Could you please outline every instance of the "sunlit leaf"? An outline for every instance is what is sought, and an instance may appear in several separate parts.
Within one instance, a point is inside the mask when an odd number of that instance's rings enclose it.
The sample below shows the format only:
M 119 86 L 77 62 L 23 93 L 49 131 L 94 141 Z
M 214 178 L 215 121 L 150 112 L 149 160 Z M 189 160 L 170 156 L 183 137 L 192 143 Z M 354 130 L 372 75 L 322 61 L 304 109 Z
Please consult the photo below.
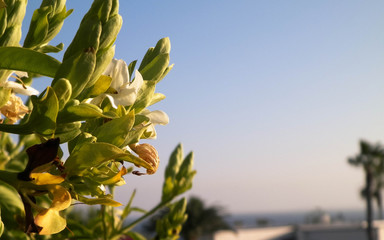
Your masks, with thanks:
M 88 94 L 88 96 L 96 96 L 102 93 L 106 92 L 110 85 L 111 84 L 112 78 L 108 76 L 102 75 L 101 75 L 97 81 L 95 83 Z
M 44 53 L 56 53 L 62 51 L 64 47 L 64 45 L 65 44 L 61 43 L 55 46 L 49 45 L 45 45 L 39 48 L 38 51 Z
M 4 231 L 4 225 L 1 218 L 1 211 L 0 212 L 0 238 L 3 233 Z M 0 209 L 1 210 L 1 207 Z
M 149 106 L 161 101 L 162 100 L 166 98 L 167 97 L 163 94 L 159 93 L 154 93 L 154 94 L 149 104 Z
M 100 127 L 99 127 L 97 132 L 93 134 L 97 137 L 97 142 L 104 142 L 112 144 L 118 147 L 123 147 L 123 145 L 129 133 L 132 128 L 135 121 L 135 116 L 134 111 L 131 111 L 130 113 L 123 117 L 114 119 L 104 124 Z
M 54 77 L 61 63 L 54 58 L 40 52 L 24 48 L 16 47 L 0 47 L 0 57 L 1 55 L 0 64 L 1 69 L 15 70 L 33 73 L 50 77 Z
M 106 117 L 100 108 L 92 104 L 84 103 L 79 103 L 75 101 L 72 101 L 61 111 L 57 119 L 58 123 L 67 123 L 71 122 L 87 120 L 89 119 L 101 117 Z
M 150 165 L 142 159 L 135 156 L 131 153 L 123 150 L 111 144 L 98 142 L 96 143 L 84 143 L 78 150 L 71 154 L 65 163 L 65 172 L 70 175 L 81 175 L 86 169 L 99 166 L 101 164 L 111 160 L 121 160 L 125 161 L 130 162 L 138 166 L 141 166 L 147 169 L 153 169 L 151 165 Z
M 98 205 L 98 204 L 110 206 L 114 207 L 118 207 L 122 205 L 122 204 L 112 199 L 108 198 L 86 198 L 81 196 L 80 195 L 78 200 L 85 203 L 89 205 Z
M 54 209 L 50 208 L 49 208 L 37 214 L 34 221 L 37 226 L 42 227 L 41 232 L 40 230 L 39 234 L 44 235 L 54 234 L 59 232 L 63 230 L 66 226 L 66 219 L 60 215 L 58 211 Z

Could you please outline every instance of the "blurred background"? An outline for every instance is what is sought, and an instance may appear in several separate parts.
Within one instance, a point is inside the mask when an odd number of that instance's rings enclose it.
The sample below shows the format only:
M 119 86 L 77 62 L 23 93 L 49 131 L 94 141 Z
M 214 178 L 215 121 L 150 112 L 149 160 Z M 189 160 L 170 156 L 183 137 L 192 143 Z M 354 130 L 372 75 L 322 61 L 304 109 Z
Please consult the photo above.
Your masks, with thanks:
M 230 214 L 287 213 L 302 213 L 318 209 L 345 212 L 364 209 L 364 202 L 360 195 L 360 190 L 364 184 L 364 174 L 361 168 L 349 166 L 347 158 L 359 152 L 358 140 L 363 139 L 373 142 L 384 141 L 384 1 L 339 0 L 307 1 L 292 0 L 258 1 L 251 0 L 235 1 L 182 1 L 133 0 L 120 2 L 120 13 L 125 21 L 116 43 L 116 58 L 129 62 L 136 59 L 140 62 L 148 48 L 154 46 L 160 38 L 169 37 L 172 45 L 171 62 L 175 64 L 174 68 L 158 86 L 157 91 L 167 95 L 166 99 L 150 110 L 164 110 L 171 118 L 168 126 L 157 126 L 158 139 L 150 142 L 159 151 L 161 163 L 157 174 L 149 176 L 125 176 L 126 184 L 117 191 L 117 200 L 125 204 L 134 189 L 138 190 L 134 203 L 148 209 L 156 204 L 160 197 L 164 169 L 170 154 L 179 142 L 183 143 L 185 153 L 194 150 L 196 175 L 193 188 L 187 196 L 198 196 L 209 205 L 220 205 Z M 57 39 L 61 39 L 67 48 L 75 33 L 81 19 L 91 4 L 90 0 L 75 1 L 67 0 L 67 8 L 75 10 L 67 19 Z M 40 5 L 40 1 L 29 1 L 28 11 L 25 20 L 29 22 L 33 12 Z M 46 84 L 47 79 L 35 80 L 34 87 L 42 89 Z M 23 33 L 27 32 L 28 24 L 23 24 Z M 56 59 L 61 60 L 63 54 L 55 54 Z M 58 40 L 52 40 L 51 45 L 59 44 Z

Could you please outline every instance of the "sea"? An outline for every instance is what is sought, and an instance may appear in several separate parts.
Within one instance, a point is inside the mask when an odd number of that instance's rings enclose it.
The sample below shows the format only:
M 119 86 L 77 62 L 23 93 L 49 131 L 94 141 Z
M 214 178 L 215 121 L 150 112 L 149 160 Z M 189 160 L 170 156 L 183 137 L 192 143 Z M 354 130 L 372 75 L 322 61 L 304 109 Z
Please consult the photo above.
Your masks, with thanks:
M 326 212 L 315 210 L 317 211 L 308 212 L 298 211 L 294 212 L 274 213 L 258 213 L 236 214 L 225 215 L 225 220 L 231 227 L 238 228 L 251 228 L 273 226 L 277 226 L 294 225 L 310 223 L 318 223 L 315 221 L 319 221 L 320 217 L 325 215 L 328 216 L 329 221 L 333 223 L 341 222 L 346 223 L 360 223 L 365 220 L 365 210 L 355 210 L 333 211 Z

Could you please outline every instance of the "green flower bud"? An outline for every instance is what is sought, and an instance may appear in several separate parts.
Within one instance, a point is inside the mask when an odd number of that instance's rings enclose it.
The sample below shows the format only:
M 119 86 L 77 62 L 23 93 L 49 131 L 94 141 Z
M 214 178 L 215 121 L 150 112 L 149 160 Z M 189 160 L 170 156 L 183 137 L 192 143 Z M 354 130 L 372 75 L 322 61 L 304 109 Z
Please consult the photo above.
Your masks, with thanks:
M 102 74 L 106 68 L 112 60 L 114 56 L 115 52 L 115 48 L 114 46 L 107 49 L 107 50 L 100 54 L 97 54 L 96 57 L 96 65 L 93 73 L 91 78 L 87 84 L 86 88 L 92 87 L 96 82 Z
M 72 94 L 72 86 L 69 80 L 68 80 L 64 78 L 59 78 L 52 87 L 54 90 L 58 99 L 59 103 L 59 110 L 63 109 L 66 103 L 69 101 Z
M 24 47 L 29 48 L 36 46 L 42 42 L 43 42 L 46 37 L 48 33 L 49 25 L 48 18 L 48 14 L 52 12 L 52 7 L 50 6 L 45 6 L 47 7 L 37 9 L 35 10 L 33 15 L 28 33 L 24 42 Z
M 140 65 L 139 70 L 141 73 L 141 70 L 153 60 L 154 60 L 155 57 L 161 54 L 165 54 L 168 53 L 169 55 L 171 48 L 170 41 L 168 37 L 167 37 L 159 40 L 156 45 L 155 48 L 149 48 L 142 61 Z
M 188 178 L 188 177 L 193 170 L 192 171 L 193 165 L 193 152 L 190 152 L 184 160 L 180 167 L 180 168 L 176 176 L 176 178 L 179 182 L 182 178 Z
M 64 61 L 57 72 L 55 79 L 51 82 L 53 87 L 60 78 L 65 78 L 69 80 L 72 86 L 72 93 L 71 98 L 77 97 L 83 90 L 91 77 L 95 67 L 96 63 L 96 56 L 95 52 L 93 48 L 89 48 L 79 54 L 72 56 Z
M 37 49 L 46 44 L 55 37 L 60 30 L 63 24 L 65 18 L 71 14 L 72 10 L 66 11 L 65 0 L 56 1 L 52 0 L 44 0 L 41 5 L 39 9 L 35 10 L 33 15 L 28 33 L 24 42 L 24 47 Z
M 168 164 L 165 171 L 165 179 L 169 178 L 174 179 L 176 175 L 179 171 L 180 166 L 183 160 L 183 149 L 182 144 L 179 144 L 174 150 L 171 154 Z
M 119 15 L 115 15 L 115 16 L 111 18 L 104 24 L 102 29 L 102 33 L 100 37 L 100 44 L 99 48 L 102 49 L 107 48 L 112 46 L 115 41 L 116 37 L 120 30 L 122 25 L 122 17 Z
M 73 40 L 66 51 L 63 58 L 63 64 L 68 58 L 72 57 L 80 52 L 84 51 L 86 49 L 92 49 L 96 53 L 98 49 L 99 45 L 99 40 L 101 33 L 102 29 L 102 25 L 100 20 L 96 16 L 92 16 L 83 20 Z

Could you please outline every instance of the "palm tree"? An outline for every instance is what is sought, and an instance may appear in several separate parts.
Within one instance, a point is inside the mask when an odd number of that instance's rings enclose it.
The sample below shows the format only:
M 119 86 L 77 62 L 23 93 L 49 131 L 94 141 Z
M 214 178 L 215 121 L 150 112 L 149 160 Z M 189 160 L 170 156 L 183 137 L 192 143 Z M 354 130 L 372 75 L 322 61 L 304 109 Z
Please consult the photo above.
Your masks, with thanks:
M 367 230 L 368 240 L 372 240 L 374 239 L 372 223 L 373 221 L 373 213 L 372 200 L 376 192 L 378 203 L 381 208 L 381 196 L 379 186 L 381 189 L 381 184 L 375 184 L 375 181 L 380 180 L 383 172 L 382 169 L 384 155 L 384 151 L 383 147 L 379 144 L 372 145 L 366 141 L 362 140 L 360 142 L 360 153 L 354 157 L 348 159 L 348 161 L 351 165 L 358 166 L 362 166 L 365 174 L 365 187 L 363 191 L 365 196 L 366 202 L 366 210 Z
M 195 240 L 199 238 L 204 235 L 209 235 L 219 230 L 230 229 L 232 228 L 225 222 L 223 212 L 223 208 L 219 206 L 206 207 L 203 201 L 199 198 L 195 197 L 191 197 L 188 202 L 186 211 L 188 215 L 188 219 L 184 224 L 181 233 L 182 237 L 187 240 Z
M 381 161 L 380 161 L 378 166 L 375 169 L 375 175 L 374 180 L 375 178 L 375 184 L 373 196 L 376 201 L 376 202 L 378 209 L 378 218 L 381 220 L 383 220 L 383 213 L 382 194 L 382 190 L 384 186 L 384 157 L 381 157 Z

